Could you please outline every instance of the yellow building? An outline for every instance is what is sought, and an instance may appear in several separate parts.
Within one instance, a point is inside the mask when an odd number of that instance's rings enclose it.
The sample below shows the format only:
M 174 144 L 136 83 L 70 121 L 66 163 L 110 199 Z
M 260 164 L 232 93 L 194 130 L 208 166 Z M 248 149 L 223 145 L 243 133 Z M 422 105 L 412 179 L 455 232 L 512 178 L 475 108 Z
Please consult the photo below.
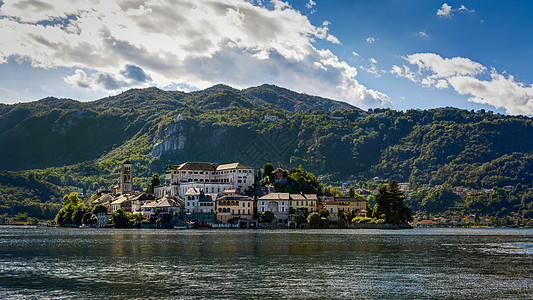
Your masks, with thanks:
M 309 213 L 317 211 L 317 194 L 290 194 L 290 209 L 294 210 L 295 214 L 299 212 L 305 215 Z
M 254 219 L 254 215 L 255 209 L 254 201 L 251 197 L 238 195 L 226 195 L 221 197 L 216 200 L 216 208 L 217 214 L 216 219 L 224 224 L 227 224 L 229 220 L 236 217 L 240 219 Z
M 348 212 L 354 210 L 358 216 L 366 216 L 367 213 L 366 208 L 367 203 L 365 198 L 361 197 L 321 197 L 320 201 L 323 209 L 328 210 L 329 214 L 328 218 L 332 220 L 337 220 L 340 212 Z

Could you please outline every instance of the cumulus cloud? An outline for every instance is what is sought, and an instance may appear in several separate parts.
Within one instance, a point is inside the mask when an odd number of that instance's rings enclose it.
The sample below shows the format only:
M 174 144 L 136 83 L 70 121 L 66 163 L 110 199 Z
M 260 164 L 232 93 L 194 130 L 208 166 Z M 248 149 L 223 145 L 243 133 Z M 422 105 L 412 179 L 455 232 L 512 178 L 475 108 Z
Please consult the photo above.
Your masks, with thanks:
M 309 9 L 313 8 L 314 5 L 315 7 L 316 3 L 316 2 L 312 0 L 309 0 L 307 4 L 306 5 L 307 8 Z
M 424 37 L 422 38 L 428 37 L 428 35 L 426 31 L 424 30 L 425 31 L 421 31 L 416 34 L 420 37 Z
M 320 26 L 312 25 L 308 18 L 285 2 L 278 0 L 272 0 L 273 7 L 259 2 L 252 3 L 244 0 L 184 0 L 177 3 L 171 0 L 119 0 L 115 1 L 93 0 L 63 1 L 46 2 L 37 0 L 25 0 L 16 2 L 6 2 L 0 8 L 0 30 L 2 37 L 0 44 L 0 63 L 5 63 L 10 56 L 30 61 L 33 67 L 46 68 L 66 67 L 76 69 L 74 73 L 64 80 L 76 88 L 117 90 L 127 86 L 144 86 L 150 84 L 162 87 L 173 85 L 203 88 L 222 82 L 238 87 L 245 87 L 269 82 L 299 91 L 342 100 L 361 107 L 391 106 L 390 100 L 385 94 L 366 88 L 356 80 L 357 71 L 326 49 L 318 49 L 313 45 L 317 39 L 339 44 L 339 40 L 329 33 L 327 20 Z
M 465 12 L 472 13 L 476 11 L 472 9 L 471 10 L 467 8 L 463 5 L 456 9 L 453 9 L 452 6 L 451 6 L 446 3 L 444 3 L 437 11 L 437 16 L 441 17 L 445 17 L 450 18 L 453 16 L 453 12 L 455 12 L 457 11 L 465 13 Z
M 432 87 L 440 89 L 453 88 L 458 94 L 470 96 L 469 101 L 493 106 L 497 108 L 503 108 L 510 114 L 533 115 L 533 85 L 517 82 L 512 75 L 499 74 L 495 69 L 489 70 L 484 66 L 467 58 L 455 57 L 450 59 L 431 53 L 419 53 L 405 57 L 406 64 L 400 66 L 394 65 L 390 71 L 390 73 L 402 78 L 406 78 L 427 87 Z
M 373 43 L 377 40 L 373 37 L 368 37 L 366 40 L 367 43 Z
M 82 69 L 76 69 L 74 74 L 70 76 L 66 76 L 63 80 L 72 86 L 85 89 L 97 90 L 102 87 L 106 90 L 117 90 L 133 86 L 146 86 L 142 83 L 148 83 L 151 81 L 151 77 L 144 72 L 140 67 L 132 65 L 126 65 L 124 69 L 119 72 L 118 74 L 102 72 L 97 72 L 89 76 Z

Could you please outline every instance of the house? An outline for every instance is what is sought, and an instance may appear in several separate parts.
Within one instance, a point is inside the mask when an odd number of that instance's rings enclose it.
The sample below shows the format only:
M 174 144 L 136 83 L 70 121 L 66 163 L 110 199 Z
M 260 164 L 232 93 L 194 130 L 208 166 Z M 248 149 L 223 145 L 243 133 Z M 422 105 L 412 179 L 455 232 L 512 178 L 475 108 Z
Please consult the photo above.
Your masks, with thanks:
M 234 195 L 225 195 L 221 197 L 216 200 L 216 208 L 217 214 L 216 219 L 223 224 L 227 224 L 229 220 L 234 218 L 241 219 L 246 219 L 250 220 L 254 219 L 255 205 L 253 198 L 246 196 L 238 195 L 232 194 Z
M 290 198 L 289 193 L 270 193 L 259 198 L 257 202 L 257 212 L 259 216 L 264 212 L 269 211 L 273 213 L 275 217 L 275 221 L 278 223 L 284 223 L 288 218 L 289 212 Z
M 275 116 L 265 115 L 264 119 L 267 121 L 278 121 L 279 119 L 279 117 Z
M 176 211 L 180 213 L 184 211 L 185 204 L 182 198 L 177 197 L 165 196 L 164 198 L 157 200 L 153 200 L 147 202 L 141 206 L 141 210 L 144 218 L 149 219 L 157 214 L 161 215 L 168 214 L 173 216 Z
M 409 184 L 411 183 L 408 182 L 404 183 L 398 183 L 399 189 L 404 192 L 410 190 L 411 185 Z
M 131 209 L 132 213 L 137 213 L 142 211 L 141 206 L 147 202 L 148 202 L 152 201 L 156 199 L 153 195 L 151 195 L 144 193 L 143 193 L 138 192 L 131 196 Z
M 128 213 L 132 213 L 132 197 L 133 196 L 124 194 L 114 199 L 114 201 L 110 203 L 111 209 L 110 213 L 112 213 L 120 209 L 121 209 Z
M 233 163 L 220 165 L 215 163 L 197 162 L 188 162 L 178 165 L 170 165 L 165 168 L 165 181 L 167 185 L 158 186 L 154 190 L 154 194 L 157 198 L 161 198 L 166 195 L 184 197 L 186 192 L 192 187 L 207 194 L 212 193 L 222 194 L 222 191 L 235 189 L 239 192 L 243 192 L 253 187 L 254 177 L 254 168 L 245 165 L 240 163 Z
M 351 211 L 355 211 L 358 216 L 366 216 L 367 212 L 366 210 L 367 202 L 365 198 L 361 197 L 341 197 L 321 196 L 318 201 L 322 203 L 322 209 L 326 209 L 329 213 L 328 218 L 331 220 L 338 220 L 340 213 L 346 213 Z
M 289 206 L 291 210 L 292 210 L 296 213 L 303 213 L 301 214 L 306 215 L 309 213 L 317 211 L 317 203 L 318 199 L 316 194 L 305 194 L 290 194 L 290 202 Z

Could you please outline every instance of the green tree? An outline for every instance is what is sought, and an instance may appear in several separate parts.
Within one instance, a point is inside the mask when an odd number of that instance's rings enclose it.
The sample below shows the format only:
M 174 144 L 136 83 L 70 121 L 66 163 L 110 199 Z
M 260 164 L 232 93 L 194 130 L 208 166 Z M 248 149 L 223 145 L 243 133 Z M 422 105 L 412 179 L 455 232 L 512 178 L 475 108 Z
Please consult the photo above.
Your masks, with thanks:
M 412 220 L 412 209 L 404 204 L 404 199 L 403 192 L 400 190 L 397 181 L 392 180 L 385 186 L 381 186 L 378 190 L 378 192 L 375 196 L 376 205 L 374 206 L 374 210 L 372 216 L 375 218 L 384 218 L 387 223 L 395 224 L 404 223 Z
M 266 212 L 262 212 L 261 217 L 263 222 L 268 223 L 272 222 L 274 219 L 275 215 L 270 211 L 264 211 Z
M 87 213 L 85 213 L 82 218 L 82 224 L 92 224 L 93 222 L 92 223 L 93 217 L 92 219 L 93 215 L 93 214 L 89 212 Z
M 112 213 L 111 222 L 115 228 L 125 228 L 129 226 L 130 217 L 128 215 L 125 211 L 121 208 Z
M 309 214 L 307 218 L 307 222 L 310 226 L 312 228 L 320 228 L 321 226 L 321 219 L 320 215 L 317 212 L 313 212 Z
M 150 182 L 148 185 L 147 190 L 146 188 L 146 193 L 152 195 L 154 194 L 154 188 L 160 185 L 160 178 L 158 174 L 156 173 L 157 174 L 153 174 Z
M 319 216 L 322 217 L 327 218 L 329 215 L 329 211 L 326 209 L 321 209 L 319 212 Z

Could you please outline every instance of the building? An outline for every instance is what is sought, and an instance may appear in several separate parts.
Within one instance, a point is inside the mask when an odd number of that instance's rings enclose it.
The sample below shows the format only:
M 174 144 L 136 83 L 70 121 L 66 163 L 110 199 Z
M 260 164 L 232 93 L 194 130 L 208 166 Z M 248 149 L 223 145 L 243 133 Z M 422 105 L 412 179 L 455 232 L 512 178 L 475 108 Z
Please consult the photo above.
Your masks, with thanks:
M 169 196 L 165 196 L 164 198 L 157 200 L 150 201 L 143 204 L 141 208 L 142 212 L 144 218 L 148 219 L 152 218 L 152 216 L 168 214 L 173 216 L 176 211 L 180 213 L 184 212 L 185 204 L 183 199 Z
M 132 196 L 128 194 L 123 194 L 113 199 L 115 200 L 113 200 L 110 204 L 111 210 L 110 212 L 112 213 L 120 209 L 121 209 L 128 213 L 132 213 Z
M 367 203 L 365 198 L 361 197 L 341 197 L 321 196 L 319 199 L 319 208 L 321 205 L 321 209 L 326 209 L 329 213 L 328 218 L 331 220 L 338 220 L 340 212 L 344 213 L 352 211 L 352 210 L 356 212 L 358 216 L 366 216 L 367 213 L 366 208 Z
M 275 221 L 278 223 L 284 223 L 288 218 L 289 212 L 290 198 L 289 193 L 271 193 L 258 198 L 257 205 L 257 212 L 259 216 L 264 212 L 268 211 L 272 212 L 275 216 Z
M 255 207 L 253 198 L 246 196 L 231 194 L 233 195 L 225 195 L 217 199 L 216 202 L 217 215 L 216 219 L 223 224 L 227 224 L 230 219 L 245 219 L 250 220 L 254 219 Z
M 212 193 L 220 194 L 224 191 L 234 189 L 241 193 L 253 187 L 254 177 L 254 168 L 238 163 L 224 164 L 220 165 L 215 163 L 195 162 L 187 162 L 179 165 L 170 165 L 166 167 L 165 181 L 167 185 L 157 187 L 153 190 L 156 198 L 161 198 L 167 195 L 184 197 L 188 190 L 192 188 L 207 194 Z
M 121 167 L 120 187 L 120 194 L 124 195 L 125 194 L 131 194 L 133 191 L 133 167 L 132 163 L 127 160 L 125 161 L 124 161 Z
M 318 199 L 316 194 L 290 194 L 290 206 L 289 204 L 290 209 L 294 211 L 294 213 L 301 213 L 305 215 L 309 213 L 317 211 L 317 203 Z

